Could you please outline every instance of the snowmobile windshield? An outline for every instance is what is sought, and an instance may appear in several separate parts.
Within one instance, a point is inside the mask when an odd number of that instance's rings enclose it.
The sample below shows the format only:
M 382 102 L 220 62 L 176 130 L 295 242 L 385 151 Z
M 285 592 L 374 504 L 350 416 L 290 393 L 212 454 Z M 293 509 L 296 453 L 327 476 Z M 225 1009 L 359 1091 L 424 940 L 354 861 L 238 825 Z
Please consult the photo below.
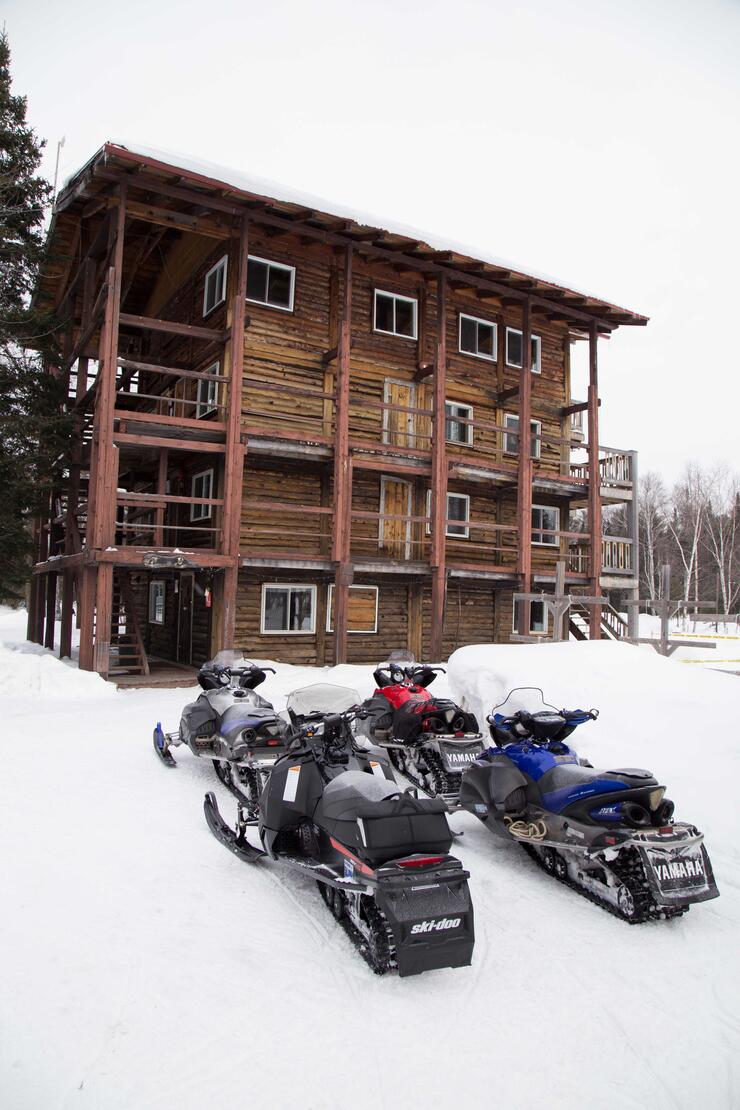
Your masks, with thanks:
M 560 712 L 555 707 L 545 701 L 543 692 L 540 688 L 528 687 L 519 687 L 511 689 L 504 701 L 494 706 L 491 713 L 491 717 L 510 717 L 520 711 L 532 714 L 548 711 Z
M 226 649 L 218 652 L 206 666 L 209 667 L 224 667 L 230 670 L 239 670 L 253 666 L 252 662 L 244 655 L 243 651 L 236 649 Z
M 314 684 L 294 691 L 288 696 L 286 704 L 288 709 L 298 716 L 305 716 L 313 713 L 330 714 L 342 713 L 359 704 L 361 699 L 357 691 L 353 689 L 329 684 Z
M 391 652 L 388 656 L 386 662 L 389 664 L 395 664 L 401 666 L 413 665 L 416 661 L 413 652 L 403 649 L 398 649 Z

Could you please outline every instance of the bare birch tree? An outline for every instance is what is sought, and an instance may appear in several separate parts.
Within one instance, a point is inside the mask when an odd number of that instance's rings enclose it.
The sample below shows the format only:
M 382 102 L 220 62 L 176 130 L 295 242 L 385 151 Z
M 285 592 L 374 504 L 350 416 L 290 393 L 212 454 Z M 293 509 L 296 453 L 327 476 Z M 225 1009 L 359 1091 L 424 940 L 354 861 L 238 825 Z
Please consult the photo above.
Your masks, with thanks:
M 666 525 L 673 540 L 683 570 L 683 597 L 689 599 L 693 581 L 695 588 L 695 597 L 698 602 L 698 564 L 701 538 L 706 516 L 708 498 L 706 477 L 698 464 L 691 462 L 686 465 L 683 476 L 674 486 L 672 496 L 672 511 L 666 518 Z
M 639 490 L 640 571 L 648 597 L 653 600 L 660 597 L 661 585 L 658 558 L 658 549 L 666 533 L 666 491 L 660 475 L 653 471 L 648 471 L 640 479 Z
M 724 464 L 719 464 L 707 475 L 707 490 L 708 500 L 704 531 L 704 545 L 717 574 L 722 611 L 726 613 L 732 612 L 740 597 L 740 479 Z

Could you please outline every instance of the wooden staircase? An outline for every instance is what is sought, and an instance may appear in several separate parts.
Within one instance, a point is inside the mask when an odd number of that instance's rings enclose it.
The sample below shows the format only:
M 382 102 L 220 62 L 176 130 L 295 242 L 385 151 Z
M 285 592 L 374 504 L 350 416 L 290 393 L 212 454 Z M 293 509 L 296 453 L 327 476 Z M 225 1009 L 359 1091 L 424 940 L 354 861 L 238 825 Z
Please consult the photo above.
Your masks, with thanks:
M 627 624 L 620 614 L 609 604 L 601 607 L 601 632 L 603 639 L 618 640 L 626 639 L 628 635 L 628 628 Z M 569 632 L 574 639 L 582 641 L 590 638 L 590 611 L 588 607 L 574 602 L 569 611 Z
M 119 568 L 114 570 L 110 648 L 109 675 L 149 675 L 149 665 L 136 609 L 135 600 L 129 572 Z

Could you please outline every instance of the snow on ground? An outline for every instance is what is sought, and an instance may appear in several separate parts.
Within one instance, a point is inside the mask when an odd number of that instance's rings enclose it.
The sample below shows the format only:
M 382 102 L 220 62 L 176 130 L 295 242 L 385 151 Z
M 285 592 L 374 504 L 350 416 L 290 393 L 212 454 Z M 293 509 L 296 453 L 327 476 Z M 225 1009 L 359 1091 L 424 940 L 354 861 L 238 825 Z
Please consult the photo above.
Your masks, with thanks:
M 695 621 L 685 616 L 669 621 L 669 636 L 689 643 L 678 648 L 670 658 L 685 665 L 740 674 L 740 624 L 736 621 L 718 623 Z M 650 614 L 640 613 L 640 635 L 659 640 L 661 625 L 660 618 Z M 649 644 L 646 650 L 655 651 Z
M 681 815 L 704 827 L 722 896 L 674 922 L 628 927 L 543 875 L 516 846 L 504 845 L 468 815 L 454 815 L 453 826 L 464 833 L 453 848 L 470 870 L 477 936 L 472 967 L 406 979 L 373 977 L 325 908 L 313 884 L 268 865 L 250 868 L 226 852 L 208 833 L 201 809 L 205 789 L 216 789 L 224 812 L 233 813 L 233 799 L 219 788 L 208 764 L 179 749 L 177 770 L 163 768 L 150 749 L 155 720 L 174 728 L 189 690 L 122 692 L 23 643 L 23 617 L 5 612 L 0 617 L 0 681 L 5 729 L 0 790 L 0 976 L 0 1104 L 16 1110 L 198 1110 L 207 1105 L 317 1108 L 423 1107 L 464 1103 L 508 1107 L 673 1108 L 737 1106 L 740 1087 L 740 860 L 736 796 L 738 679 L 663 660 L 652 652 L 611 643 L 463 648 L 450 660 L 449 689 L 486 712 L 510 685 L 536 683 L 555 704 L 599 706 L 601 718 L 579 730 L 582 751 L 595 763 L 651 766 L 666 783 Z M 350 683 L 364 696 L 372 687 L 371 667 L 345 667 L 320 671 L 283 666 L 264 689 L 280 708 L 289 689 L 316 679 Z

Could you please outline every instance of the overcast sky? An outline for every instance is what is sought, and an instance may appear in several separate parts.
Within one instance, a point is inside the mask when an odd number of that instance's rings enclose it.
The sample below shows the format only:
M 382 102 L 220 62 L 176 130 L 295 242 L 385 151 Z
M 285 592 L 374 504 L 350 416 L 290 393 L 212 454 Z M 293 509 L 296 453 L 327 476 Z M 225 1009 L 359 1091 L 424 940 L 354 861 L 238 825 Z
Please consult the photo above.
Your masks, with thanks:
M 10 41 L 15 92 L 27 95 L 29 121 L 48 142 L 46 172 L 53 177 L 56 143 L 64 135 L 59 178 L 74 172 L 107 139 L 166 148 L 274 179 L 385 219 L 433 231 L 652 317 L 648 328 L 624 328 L 600 347 L 601 443 L 639 450 L 641 469 L 659 469 L 672 481 L 688 459 L 726 460 L 738 469 L 739 361 L 736 321 L 740 259 L 740 0 L 484 0 L 269 0 L 181 0 L 177 3 L 135 0 L 114 6 L 91 0 L 5 0 L 4 16 Z

